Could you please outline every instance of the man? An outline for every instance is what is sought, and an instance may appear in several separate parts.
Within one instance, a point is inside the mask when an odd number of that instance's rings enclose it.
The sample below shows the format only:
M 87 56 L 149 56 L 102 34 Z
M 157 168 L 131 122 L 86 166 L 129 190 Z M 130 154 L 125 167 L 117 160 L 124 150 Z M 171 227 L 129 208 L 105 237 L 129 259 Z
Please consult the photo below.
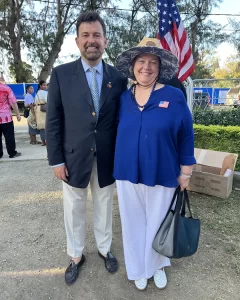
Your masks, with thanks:
M 4 136 L 7 150 L 9 157 L 9 158 L 13 158 L 17 157 L 21 155 L 21 153 L 17 152 L 16 149 L 15 139 L 14 132 L 14 126 L 12 118 L 11 108 L 11 106 L 16 114 L 17 119 L 20 123 L 21 117 L 18 108 L 17 101 L 14 95 L 12 90 L 7 85 L 3 84 L 0 81 L 0 159 L 2 158 L 3 154 L 2 135 Z
M 85 242 L 85 226 L 87 191 L 88 184 L 90 184 L 94 208 L 94 231 L 99 255 L 104 261 L 106 269 L 111 273 L 117 270 L 117 260 L 110 251 L 112 236 L 112 204 L 114 185 L 114 178 L 112 177 L 116 131 L 117 127 L 117 117 L 120 95 L 126 89 L 127 81 L 111 66 L 105 63 L 102 59 L 103 52 L 107 45 L 106 30 L 104 22 L 96 12 L 87 12 L 80 15 L 76 26 L 77 32 L 76 43 L 81 53 L 81 58 L 76 61 L 56 67 L 52 72 L 48 100 L 47 123 L 46 129 L 47 139 L 48 158 L 56 177 L 63 181 L 64 203 L 64 216 L 67 239 L 67 252 L 72 258 L 65 274 L 65 280 L 68 285 L 73 284 L 78 277 L 80 268 L 85 260 L 83 253 Z

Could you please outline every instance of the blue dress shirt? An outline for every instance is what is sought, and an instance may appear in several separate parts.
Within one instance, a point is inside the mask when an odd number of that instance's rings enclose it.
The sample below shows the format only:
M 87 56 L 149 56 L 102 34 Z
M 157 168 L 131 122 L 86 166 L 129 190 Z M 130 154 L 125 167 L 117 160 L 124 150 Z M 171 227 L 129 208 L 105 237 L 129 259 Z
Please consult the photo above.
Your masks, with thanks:
M 167 187 L 175 187 L 179 185 L 177 179 L 180 173 L 180 165 L 192 165 L 196 163 L 194 156 L 194 139 L 192 118 L 183 93 L 178 89 L 165 85 L 164 87 L 153 92 L 150 98 L 141 112 L 134 101 L 133 101 L 130 90 L 123 93 L 120 100 L 119 123 L 117 135 L 115 156 L 114 171 L 113 177 L 117 180 L 126 180 L 136 184 L 141 183 L 150 186 L 161 185 Z

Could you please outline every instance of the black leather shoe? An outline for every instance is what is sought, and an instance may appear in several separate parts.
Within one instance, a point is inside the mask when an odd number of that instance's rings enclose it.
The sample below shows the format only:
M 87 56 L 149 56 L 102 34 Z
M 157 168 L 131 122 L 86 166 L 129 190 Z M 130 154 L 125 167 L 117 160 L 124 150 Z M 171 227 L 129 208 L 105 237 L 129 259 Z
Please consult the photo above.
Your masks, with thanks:
M 16 153 L 15 155 L 10 155 L 9 158 L 13 158 L 21 156 L 21 153 L 17 152 Z
M 104 260 L 105 264 L 105 268 L 111 273 L 116 272 L 118 268 L 118 264 L 117 259 L 113 256 L 114 255 L 110 252 L 107 253 L 107 257 L 104 256 L 98 251 L 99 256 Z
M 65 272 L 65 281 L 67 285 L 72 285 L 77 279 L 79 275 L 79 270 L 81 266 L 82 266 L 85 261 L 85 257 L 83 254 L 81 260 L 77 265 L 73 260 L 71 260 L 69 265 Z

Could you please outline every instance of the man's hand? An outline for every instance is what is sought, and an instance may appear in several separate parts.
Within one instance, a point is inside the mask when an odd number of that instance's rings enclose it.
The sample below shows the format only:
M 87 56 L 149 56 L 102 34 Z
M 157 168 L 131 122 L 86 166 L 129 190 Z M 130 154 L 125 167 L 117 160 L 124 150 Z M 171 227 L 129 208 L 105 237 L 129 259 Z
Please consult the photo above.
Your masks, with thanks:
M 66 165 L 60 165 L 62 166 L 58 166 L 53 168 L 54 174 L 57 178 L 64 181 L 68 181 L 67 177 L 69 176 L 69 175 Z

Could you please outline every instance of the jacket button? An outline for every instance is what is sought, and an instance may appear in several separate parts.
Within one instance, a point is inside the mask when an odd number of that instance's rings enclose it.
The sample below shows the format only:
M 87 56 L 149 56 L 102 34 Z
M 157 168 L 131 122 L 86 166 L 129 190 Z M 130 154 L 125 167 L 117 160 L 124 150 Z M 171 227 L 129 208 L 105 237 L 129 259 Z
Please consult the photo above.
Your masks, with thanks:
M 97 133 L 97 130 L 94 130 L 95 133 Z
M 92 116 L 96 116 L 96 113 L 94 112 L 92 112 Z
M 93 151 L 95 149 L 92 148 L 89 150 Z

